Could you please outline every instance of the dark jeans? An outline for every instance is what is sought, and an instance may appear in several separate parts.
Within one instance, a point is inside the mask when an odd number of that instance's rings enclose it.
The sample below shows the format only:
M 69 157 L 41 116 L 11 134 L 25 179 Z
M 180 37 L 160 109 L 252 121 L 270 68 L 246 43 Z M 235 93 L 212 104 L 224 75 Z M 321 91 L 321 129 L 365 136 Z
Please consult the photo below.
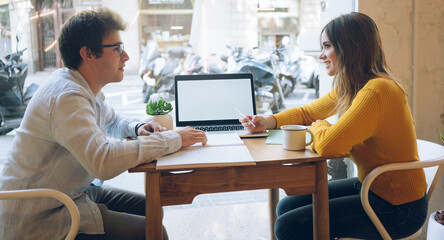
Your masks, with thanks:
M 75 240 L 106 240 L 123 239 L 140 240 L 145 239 L 145 195 L 114 188 L 103 186 L 94 186 L 92 185 L 85 190 L 91 200 L 98 204 L 103 220 L 105 234 L 92 235 L 88 234 L 78 234 Z M 163 239 L 168 239 L 168 238 L 165 228 L 163 228 Z
M 328 186 L 329 194 L 330 239 L 345 237 L 367 239 L 382 239 L 377 230 L 364 210 L 361 203 L 360 196 L 361 182 L 356 178 L 343 179 L 330 181 Z M 421 228 L 427 218 L 428 202 L 426 196 L 418 200 L 408 203 L 400 205 L 392 205 L 371 192 L 369 194 L 369 202 L 372 207 L 392 238 L 396 239 L 405 237 L 411 235 Z M 285 197 L 279 202 L 276 210 L 278 218 L 275 224 L 275 235 L 280 240 L 299 239 L 313 239 L 312 196 L 312 195 L 289 196 Z

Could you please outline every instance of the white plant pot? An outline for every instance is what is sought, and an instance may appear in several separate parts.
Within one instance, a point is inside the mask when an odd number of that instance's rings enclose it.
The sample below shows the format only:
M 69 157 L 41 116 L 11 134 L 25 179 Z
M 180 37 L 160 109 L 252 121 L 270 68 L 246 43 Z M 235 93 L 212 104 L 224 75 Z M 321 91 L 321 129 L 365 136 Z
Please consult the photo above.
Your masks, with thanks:
M 444 225 L 443 225 L 439 223 L 435 220 L 436 211 L 432 213 L 429 218 L 427 232 L 427 240 L 440 240 L 444 239 Z
M 159 123 L 162 126 L 166 128 L 168 129 L 166 130 L 173 130 L 174 128 L 173 120 L 172 115 L 168 114 L 164 114 L 166 115 L 160 115 L 152 116 L 151 120 L 152 120 Z

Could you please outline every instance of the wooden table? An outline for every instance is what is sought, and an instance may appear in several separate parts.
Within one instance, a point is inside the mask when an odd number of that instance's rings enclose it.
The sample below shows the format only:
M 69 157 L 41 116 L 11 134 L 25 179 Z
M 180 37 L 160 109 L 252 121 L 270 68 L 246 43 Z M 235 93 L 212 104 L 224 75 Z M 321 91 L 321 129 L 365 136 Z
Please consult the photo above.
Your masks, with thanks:
M 190 204 L 196 195 L 207 193 L 212 193 L 247 190 L 270 189 L 270 209 L 272 237 L 274 237 L 273 226 L 276 216 L 274 211 L 278 200 L 278 188 L 283 188 L 288 195 L 313 194 L 313 203 L 314 239 L 329 239 L 329 218 L 327 176 L 327 158 L 320 156 L 309 148 L 304 151 L 291 151 L 283 150 L 281 145 L 271 145 L 265 144 L 265 138 L 250 138 L 243 141 L 256 162 L 256 165 L 247 166 L 213 167 L 192 169 L 193 171 L 180 174 L 174 173 L 170 170 L 156 170 L 156 163 L 144 164 L 129 170 L 129 172 L 146 172 L 146 179 L 146 239 L 162 239 L 162 215 L 161 210 L 162 206 L 185 204 Z

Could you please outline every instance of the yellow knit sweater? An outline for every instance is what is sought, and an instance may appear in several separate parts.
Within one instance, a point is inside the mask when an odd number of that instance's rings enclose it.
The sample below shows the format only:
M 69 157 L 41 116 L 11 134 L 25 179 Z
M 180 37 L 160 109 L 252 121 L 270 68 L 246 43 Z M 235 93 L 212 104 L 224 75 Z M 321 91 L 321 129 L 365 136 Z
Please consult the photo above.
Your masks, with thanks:
M 334 157 L 349 152 L 358 169 L 358 178 L 362 182 L 370 171 L 380 165 L 388 163 L 401 162 L 419 161 L 414 124 L 405 94 L 402 90 L 394 81 L 383 78 L 376 78 L 369 81 L 357 94 L 350 107 L 337 122 L 333 125 L 322 119 L 332 116 L 337 97 L 335 89 L 321 98 L 306 106 L 289 109 L 274 115 L 277 121 L 277 128 L 287 124 L 311 125 L 310 129 L 314 135 L 313 149 L 323 156 Z M 424 171 L 420 170 L 408 170 L 388 172 L 379 176 L 373 183 L 371 187 L 372 192 L 394 205 L 397 205 L 417 200 L 425 195 L 427 187 Z

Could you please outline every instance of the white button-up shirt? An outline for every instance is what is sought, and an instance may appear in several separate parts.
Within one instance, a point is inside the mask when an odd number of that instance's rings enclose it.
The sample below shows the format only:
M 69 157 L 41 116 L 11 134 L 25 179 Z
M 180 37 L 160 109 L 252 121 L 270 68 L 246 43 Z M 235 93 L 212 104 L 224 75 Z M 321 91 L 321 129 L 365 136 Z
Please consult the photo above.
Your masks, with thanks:
M 54 72 L 49 80 L 44 83 L 34 95 L 28 106 L 20 127 L 17 132 L 0 178 L 0 190 L 11 190 L 41 188 L 50 188 L 62 191 L 74 200 L 80 212 L 81 221 L 79 233 L 98 234 L 104 233 L 102 217 L 96 204 L 89 199 L 84 190 L 96 178 L 104 180 L 110 179 L 131 168 L 143 163 L 149 162 L 162 155 L 178 151 L 181 146 L 181 139 L 178 133 L 174 131 L 154 133 L 149 136 L 139 136 L 136 140 L 124 141 L 123 137 L 135 137 L 135 126 L 139 120 L 121 117 L 106 103 L 102 91 L 95 97 L 86 81 L 79 72 L 63 68 Z M 0 200 L 0 239 L 62 239 L 68 232 L 71 220 L 68 210 L 57 200 L 45 198 Z

